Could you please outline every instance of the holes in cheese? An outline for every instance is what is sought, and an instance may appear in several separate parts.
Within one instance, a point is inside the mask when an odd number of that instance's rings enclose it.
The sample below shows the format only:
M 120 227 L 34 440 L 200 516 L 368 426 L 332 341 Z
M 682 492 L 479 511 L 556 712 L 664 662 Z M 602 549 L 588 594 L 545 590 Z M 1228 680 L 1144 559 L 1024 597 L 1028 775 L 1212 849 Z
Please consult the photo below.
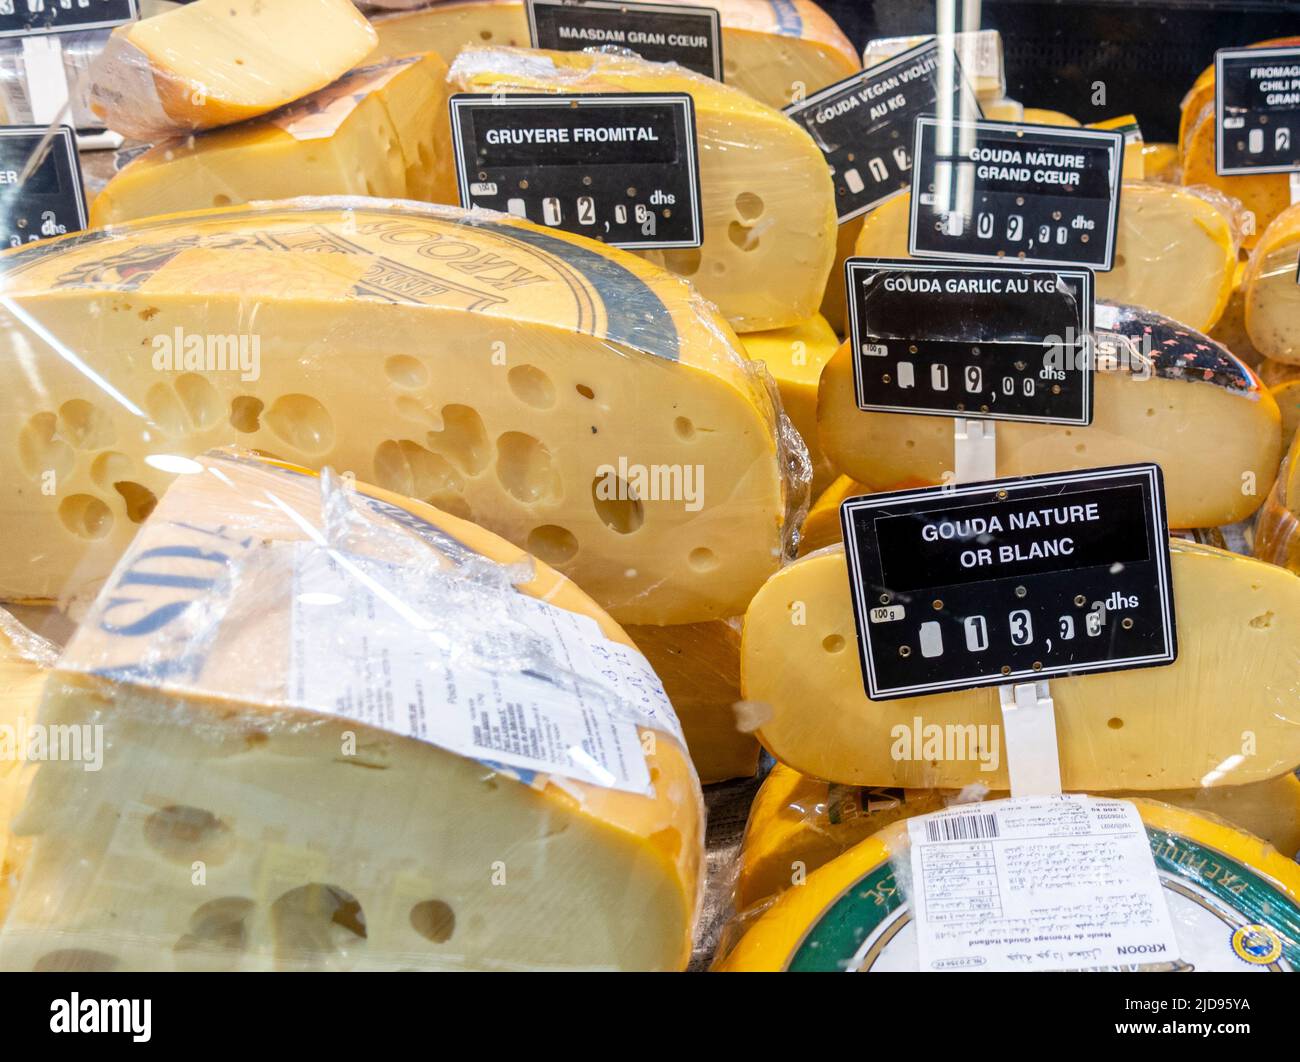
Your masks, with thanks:
M 1140 306 L 1161 313 L 1194 329 L 1205 330 L 1213 326 L 1223 312 L 1231 295 L 1237 262 L 1237 248 L 1232 204 L 1219 196 L 1157 183 L 1124 181 L 1113 270 L 1095 274 L 1098 298 Z M 910 193 L 900 193 L 866 215 L 855 254 L 872 257 L 906 258 Z
M 364 58 L 375 46 L 376 34 L 349 0 L 196 0 L 191 4 L 115 29 L 91 70 L 90 105 L 112 130 L 144 141 L 220 126 L 269 112 L 325 86 Z
M 1264 232 L 1251 255 L 1243 280 L 1246 330 L 1252 343 L 1262 356 L 1280 362 L 1300 365 L 1300 286 L 1296 282 L 1297 258 L 1300 253 L 1300 206 L 1286 208 Z
M 204 455 L 169 488 L 46 680 L 39 722 L 102 729 L 107 754 L 96 772 L 71 759 L 41 762 L 14 831 L 31 845 L 0 939 L 0 969 L 111 966 L 117 969 L 680 968 L 686 964 L 700 891 L 703 823 L 702 795 L 666 702 L 627 635 L 568 579 L 477 526 L 377 488 L 323 482 L 303 468 L 228 451 Z M 547 726 L 586 726 L 598 764 L 642 764 L 645 787 L 619 788 L 583 780 L 548 738 Z M 474 746 L 454 751 L 455 716 L 471 709 L 484 732 Z M 511 741 L 501 714 L 510 703 L 520 705 L 520 742 Z M 383 661 L 387 682 L 362 678 L 356 660 Z M 539 750 L 536 770 L 502 766 L 529 750 Z M 341 654 L 344 668 L 316 687 L 311 679 Z M 349 576 L 317 582 L 325 558 Z M 395 680 L 415 667 L 419 687 Z
M 734 89 L 670 64 L 648 63 L 634 57 L 602 53 L 568 53 L 500 48 L 464 49 L 453 65 L 450 78 L 457 91 L 474 93 L 647 92 L 688 92 L 694 100 L 703 216 L 703 243 L 698 252 L 640 251 L 642 257 L 688 276 L 699 292 L 716 305 L 738 331 L 748 332 L 793 326 L 813 316 L 819 307 L 834 254 L 837 229 L 833 187 L 823 156 L 807 133 L 787 117 Z
M 435 55 L 410 56 L 355 70 L 301 101 L 265 117 L 180 140 L 164 141 L 137 157 L 113 177 L 92 203 L 90 221 L 95 227 L 161 214 L 293 196 L 353 194 L 448 203 L 457 202 L 447 119 L 446 65 Z
M 738 614 L 781 558 L 787 509 L 797 511 L 803 488 L 784 474 L 790 440 L 766 387 L 727 327 L 685 284 L 631 255 L 501 216 L 347 200 L 303 201 L 166 219 L 46 244 L 5 257 L 1 325 L 10 357 L 0 379 L 0 405 L 11 443 L 0 451 L 1 528 L 13 547 L 0 562 L 0 597 L 49 599 L 105 576 L 181 459 L 226 442 L 252 447 L 315 467 L 329 465 L 473 518 L 521 545 L 531 540 L 623 620 L 651 623 L 693 622 Z M 698 550 L 708 550 L 712 564 L 689 563 Z
M 1239 784 L 1275 777 L 1300 765 L 1300 737 L 1291 721 L 1300 669 L 1300 579 L 1277 567 L 1207 546 L 1175 540 L 1170 544 L 1179 641 L 1178 661 L 1165 667 L 1052 680 L 1063 787 L 1082 790 L 1149 790 Z M 822 643 L 828 635 L 840 635 L 852 650 L 856 637 L 843 547 L 838 545 L 799 560 L 773 577 L 755 597 L 747 614 L 742 649 L 742 688 L 747 699 L 770 705 L 770 716 L 757 735 L 775 757 L 805 774 L 846 784 L 958 787 L 977 782 L 997 789 L 1008 787 L 996 687 L 874 703 L 865 696 L 857 651 L 827 652 Z M 915 728 L 962 726 L 963 743 L 984 734 L 989 746 L 959 759 L 901 757 L 926 747 L 900 744 L 902 730 L 911 735 Z M 1257 742 L 1243 755 L 1242 734 L 1250 732 Z M 795 602 L 807 623 L 793 623 Z M 1107 724 L 1116 716 L 1124 723 L 1118 729 Z
M 853 46 L 830 17 L 810 0 L 782 0 L 779 13 L 775 5 L 747 0 L 718 0 L 710 5 L 719 12 L 722 29 L 723 81 L 769 106 L 780 109 L 854 73 L 861 66 Z M 480 0 L 460 3 L 453 0 L 416 10 L 375 16 L 371 22 L 377 34 L 379 54 L 391 56 L 433 50 L 450 63 L 463 48 L 487 44 L 528 48 L 530 37 L 522 0 Z M 669 3 L 699 6 L 695 0 L 665 0 Z M 414 6 L 389 2 L 381 7 Z
M 1156 314 L 1121 306 L 1114 329 L 1150 351 L 1150 363 L 1138 357 L 1129 368 L 1099 369 L 1095 378 L 1094 422 L 1086 428 L 1000 422 L 997 426 L 997 475 L 1012 476 L 1151 460 L 1162 466 L 1171 527 L 1210 527 L 1242 520 L 1259 508 L 1280 456 L 1280 416 L 1275 402 L 1253 373 L 1217 343 Z M 865 412 L 856 407 L 850 349 L 846 343 L 828 364 L 821 378 L 818 415 L 820 443 L 826 456 L 843 473 L 877 490 L 937 483 L 954 467 L 952 422 L 945 418 Z

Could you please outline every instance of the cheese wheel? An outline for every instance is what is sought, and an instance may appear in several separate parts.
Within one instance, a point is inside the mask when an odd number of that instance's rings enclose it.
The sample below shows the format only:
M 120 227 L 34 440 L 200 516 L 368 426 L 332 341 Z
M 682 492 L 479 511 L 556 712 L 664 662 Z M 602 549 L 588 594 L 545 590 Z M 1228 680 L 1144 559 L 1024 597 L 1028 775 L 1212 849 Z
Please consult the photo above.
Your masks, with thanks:
M 1208 335 L 1226 348 L 1241 361 L 1258 373 L 1262 373 L 1262 364 L 1265 360 L 1251 340 L 1246 325 L 1246 284 L 1247 262 L 1238 262 L 1232 294 L 1223 314 Z
M 1178 961 L 1132 968 L 1153 971 L 1289 971 L 1300 967 L 1300 868 L 1260 840 L 1220 822 L 1152 800 L 1133 800 L 1145 825 L 1180 951 Z M 918 960 L 907 885 L 896 877 L 893 860 L 908 860 L 907 824 L 894 823 L 809 876 L 804 886 L 789 890 L 755 923 L 716 968 L 723 971 L 915 971 Z M 1255 942 L 1271 945 L 1263 952 L 1247 945 Z
M 375 46 L 376 34 L 350 0 L 197 0 L 186 5 L 115 29 L 91 70 L 90 97 L 92 110 L 114 131 L 144 141 L 223 125 L 264 114 L 322 88 L 362 60 Z
M 1281 213 L 1262 235 L 1250 258 L 1243 281 L 1246 329 L 1253 344 L 1262 356 L 1278 362 L 1300 365 L 1300 287 L 1297 283 L 1297 261 L 1300 256 L 1300 204 Z
M 1177 147 L 1180 154 L 1186 150 L 1188 138 L 1193 126 L 1201 117 L 1207 105 L 1213 112 L 1216 76 L 1215 68 L 1212 63 L 1202 71 L 1181 102 L 1180 107 L 1180 122 Z M 1280 46 L 1288 46 L 1300 44 L 1300 37 L 1280 37 L 1259 42 L 1246 46 L 1253 48 Z
M 458 91 L 474 93 L 649 92 L 686 92 L 694 98 L 703 216 L 703 245 L 699 248 L 643 251 L 642 256 L 685 278 L 742 333 L 788 327 L 813 317 L 820 305 L 834 255 L 837 226 L 833 185 L 824 158 L 811 137 L 791 119 L 736 90 L 678 67 L 609 53 L 526 51 L 498 48 L 464 49 L 451 69 L 451 81 Z
M 1300 366 L 1262 359 L 1259 369 L 1261 381 L 1267 387 L 1278 405 L 1281 417 L 1283 448 L 1288 450 L 1300 424 Z
M 1170 543 L 1179 647 L 1177 661 L 1169 666 L 1052 679 L 1063 787 L 1078 790 L 1160 790 L 1256 782 L 1294 769 L 1300 762 L 1300 735 L 1290 720 L 1300 677 L 1300 578 L 1275 566 L 1208 546 L 1177 540 Z M 778 760 L 808 775 L 845 784 L 953 788 L 975 783 L 1008 788 L 997 688 L 986 688 L 874 702 L 864 692 L 843 546 L 834 546 L 796 561 L 769 580 L 747 611 L 742 649 L 742 689 L 747 700 L 763 705 L 758 738 Z M 960 727 L 969 754 L 957 759 L 900 758 L 925 746 L 918 736 L 930 725 Z M 792 617 L 794 602 L 804 606 Z
M 1258 558 L 1300 574 L 1300 434 L 1296 434 L 1292 439 L 1268 498 L 1262 506 L 1255 526 L 1254 551 Z
M 1095 374 L 1094 422 L 1086 428 L 1010 422 L 997 424 L 997 476 L 1014 476 L 1151 460 L 1163 466 L 1170 526 L 1207 527 L 1236 522 L 1251 515 L 1261 504 L 1280 457 L 1280 415 L 1274 400 L 1250 369 L 1213 341 L 1160 316 L 1130 307 L 1120 307 L 1113 330 L 1150 349 L 1150 361 L 1132 358 L 1133 369 L 1102 369 Z M 867 412 L 856 407 L 851 350 L 845 343 L 826 367 L 820 380 L 818 421 L 821 450 L 840 472 L 878 490 L 937 484 L 955 467 L 952 421 L 943 417 Z

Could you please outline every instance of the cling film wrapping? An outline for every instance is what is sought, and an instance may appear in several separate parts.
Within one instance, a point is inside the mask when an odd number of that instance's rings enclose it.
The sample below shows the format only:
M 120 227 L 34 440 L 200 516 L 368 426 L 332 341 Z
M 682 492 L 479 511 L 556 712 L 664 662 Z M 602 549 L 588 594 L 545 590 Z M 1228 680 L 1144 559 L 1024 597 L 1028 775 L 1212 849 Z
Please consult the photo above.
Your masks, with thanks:
M 7 969 L 170 969 L 677 968 L 685 964 L 699 900 L 703 807 L 698 781 L 662 687 L 620 627 L 562 575 L 467 521 L 372 487 L 229 449 L 186 461 L 49 674 L 29 732 L 82 735 L 77 754 L 47 746 L 11 833 L 29 842 L 0 942 L 0 965 Z
M 11 546 L 0 566 L 0 600 L 74 602 L 94 593 L 172 477 L 172 462 L 227 443 L 253 447 L 314 468 L 329 467 L 470 518 L 560 568 L 624 623 L 693 623 L 736 616 L 792 549 L 811 478 L 806 448 L 784 414 L 770 373 L 747 357 L 728 324 L 685 283 L 632 255 L 498 214 L 371 199 L 305 199 L 158 218 L 28 246 L 0 259 L 0 326 L 8 353 L 1 402 L 18 444 L 0 457 L 0 523 Z
M 1261 356 L 1277 362 L 1292 365 L 1300 364 L 1300 327 L 1297 323 L 1297 315 L 1300 310 L 1300 286 L 1296 284 L 1297 258 L 1300 254 L 1300 205 L 1286 208 L 1262 233 L 1250 257 L 1243 280 L 1245 327 L 1250 340 Z M 1287 174 L 1276 175 L 1286 180 Z

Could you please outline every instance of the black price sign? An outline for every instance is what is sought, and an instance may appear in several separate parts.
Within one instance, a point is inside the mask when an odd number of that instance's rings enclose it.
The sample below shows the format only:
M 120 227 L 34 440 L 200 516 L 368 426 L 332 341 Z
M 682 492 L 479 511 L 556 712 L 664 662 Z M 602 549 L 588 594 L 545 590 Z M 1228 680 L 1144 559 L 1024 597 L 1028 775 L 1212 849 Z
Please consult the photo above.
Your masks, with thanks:
M 859 216 L 910 184 L 913 159 L 913 125 L 919 115 L 944 113 L 976 119 L 982 112 L 953 52 L 943 52 L 933 40 L 843 80 L 802 101 L 786 107 L 785 112 L 808 131 L 825 156 L 835 184 L 839 222 Z
M 87 227 L 87 215 L 74 131 L 68 126 L 59 126 L 44 147 L 42 156 L 33 166 L 32 161 L 47 133 L 46 126 L 0 126 L 0 202 L 3 206 L 3 229 L 0 233 L 3 247 L 17 247 L 30 242 L 81 230 Z
M 54 34 L 117 26 L 134 21 L 138 18 L 137 0 L 10 0 L 6 3 L 0 1 L 0 38 L 21 36 Z
M 1092 271 L 1085 269 L 1047 269 L 1007 264 L 953 265 L 901 260 L 853 258 L 846 262 L 846 281 L 857 403 L 862 410 L 998 420 L 1087 425 L 1092 419 L 1093 377 L 1090 352 L 1094 302 Z
M 617 246 L 636 249 L 698 247 L 703 237 L 693 100 L 687 93 L 664 94 L 524 95 L 454 95 L 450 101 L 461 207 L 486 207 Z
M 1222 49 L 1215 54 L 1216 173 L 1223 175 L 1300 170 L 1300 47 L 1278 47 L 1274 48 Z
M 1069 675 L 1163 665 L 1176 660 L 1177 648 L 1162 473 L 1154 463 L 871 495 L 844 502 L 841 512 L 864 682 L 870 699 L 881 700 Z
M 611 46 L 627 49 L 650 61 L 674 63 L 722 82 L 723 78 L 720 14 L 715 8 L 626 2 L 611 0 L 527 0 L 526 5 L 532 47 L 561 51 L 579 51 L 594 47 Z
M 1087 266 L 1101 272 L 1112 269 L 1122 173 L 1123 136 L 1120 132 L 980 121 L 951 121 L 924 116 L 916 121 L 916 164 L 913 171 L 908 251 L 917 257 L 1011 259 L 1034 264 Z

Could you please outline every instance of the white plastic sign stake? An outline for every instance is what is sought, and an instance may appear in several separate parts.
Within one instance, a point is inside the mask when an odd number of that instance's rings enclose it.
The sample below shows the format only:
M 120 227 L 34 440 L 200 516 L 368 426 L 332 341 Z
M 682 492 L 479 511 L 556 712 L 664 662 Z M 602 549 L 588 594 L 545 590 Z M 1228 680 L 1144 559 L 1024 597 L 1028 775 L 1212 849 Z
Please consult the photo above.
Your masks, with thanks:
M 1048 682 L 1044 680 L 1034 683 L 1023 683 L 998 687 L 1005 741 L 1005 752 L 1012 797 L 1043 796 L 1059 795 L 1061 791 L 1059 753 L 1053 703 Z
M 60 119 L 69 103 L 69 88 L 63 62 L 61 42 L 58 36 L 25 36 L 21 43 L 33 123 L 47 125 Z
M 996 430 L 994 422 L 964 418 L 954 418 L 954 482 L 959 484 L 991 480 L 996 478 Z

